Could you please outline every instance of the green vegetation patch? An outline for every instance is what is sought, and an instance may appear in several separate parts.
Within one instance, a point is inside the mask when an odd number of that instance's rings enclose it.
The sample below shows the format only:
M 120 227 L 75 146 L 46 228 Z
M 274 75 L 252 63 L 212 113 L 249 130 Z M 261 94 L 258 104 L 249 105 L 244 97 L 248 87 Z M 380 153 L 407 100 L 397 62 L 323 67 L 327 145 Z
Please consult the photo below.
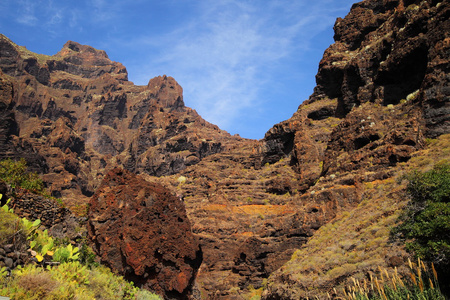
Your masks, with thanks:
M 38 299 L 116 299 L 161 299 L 159 296 L 135 287 L 132 282 L 128 282 L 122 277 L 114 274 L 107 268 L 103 266 L 90 269 L 79 262 L 75 261 L 62 264 L 58 266 L 44 268 L 36 265 L 28 265 L 24 267 L 15 269 L 9 278 L 4 276 L 0 279 L 0 295 L 6 295 L 12 299 L 25 299 L 29 300 Z
M 90 248 L 84 243 L 80 249 L 71 245 L 68 241 L 60 241 L 51 237 L 46 230 L 42 231 L 38 229 L 40 222 L 39 218 L 32 222 L 25 218 L 21 219 L 8 207 L 8 203 L 0 208 L 0 245 L 13 243 L 16 249 L 28 249 L 38 262 L 18 267 L 9 275 L 5 267 L 0 267 L 0 295 L 19 300 L 24 299 L 84 299 L 88 300 L 101 299 L 130 299 L 151 300 L 162 299 L 157 295 L 141 289 L 134 286 L 133 282 L 128 282 L 121 276 L 115 274 L 108 268 L 93 262 L 95 256 Z M 44 261 L 51 261 L 52 265 L 42 266 Z
M 449 266 L 450 262 L 450 162 L 444 161 L 434 166 L 434 168 L 425 172 L 413 171 L 404 177 L 408 180 L 407 191 L 411 199 L 407 209 L 401 218 L 405 221 L 393 230 L 393 234 L 399 234 L 406 239 L 406 248 L 411 251 L 424 260 L 433 262 L 441 266 Z
M 26 240 L 26 237 L 24 229 L 20 220 L 5 204 L 4 206 L 0 208 L 0 245 L 4 245 L 13 243 L 17 244 L 19 243 L 24 244 Z M 0 193 L 0 200 L 2 196 Z
M 27 172 L 27 165 L 25 159 L 21 159 L 17 161 L 9 159 L 4 160 L 0 162 L 0 178 L 6 182 L 11 185 L 12 188 L 20 187 L 34 192 L 40 194 L 44 193 L 44 185 L 42 181 L 36 173 Z

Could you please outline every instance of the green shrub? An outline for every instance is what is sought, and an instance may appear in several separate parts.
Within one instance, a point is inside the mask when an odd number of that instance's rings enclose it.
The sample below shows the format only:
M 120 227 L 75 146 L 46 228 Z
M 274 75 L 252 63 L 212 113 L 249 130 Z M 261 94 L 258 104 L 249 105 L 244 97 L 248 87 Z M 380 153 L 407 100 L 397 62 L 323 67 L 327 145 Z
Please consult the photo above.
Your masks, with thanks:
M 79 260 L 82 264 L 87 266 L 90 267 L 97 267 L 99 264 L 95 261 L 96 257 L 96 255 L 92 249 L 92 248 L 88 246 L 86 241 L 85 240 L 81 243 L 81 247 L 79 253 Z
M 44 191 L 44 185 L 42 181 L 36 173 L 27 172 L 27 167 L 25 159 L 23 158 L 18 161 L 14 161 L 10 159 L 7 159 L 0 162 L 0 179 L 2 179 L 13 187 L 20 187 L 34 192 L 41 193 Z
M 402 217 L 405 221 L 395 229 L 393 233 L 400 233 L 403 237 L 407 239 L 407 249 L 412 251 L 421 258 L 435 263 L 441 265 L 443 264 L 448 265 L 450 261 L 450 164 L 445 162 L 435 166 L 432 170 L 423 173 L 415 171 L 407 175 L 406 178 L 409 182 L 407 186 L 407 191 L 411 198 L 410 204 L 406 212 Z
M 133 299 L 152 300 L 161 299 L 159 296 L 143 290 L 134 287 L 133 283 L 127 281 L 121 276 L 116 275 L 107 268 L 103 266 L 95 267 L 91 269 L 77 262 L 68 262 L 57 266 L 44 268 L 34 265 L 28 265 L 24 267 L 13 270 L 10 278 L 6 277 L 0 277 L 0 295 L 6 295 L 12 299 L 69 299 L 100 300 Z
M 26 246 L 26 235 L 21 221 L 16 215 L 11 212 L 0 209 L 0 245 L 2 245 L 14 243 L 16 249 L 20 249 Z
M 12 272 L 14 277 L 12 279 L 6 278 L 1 279 L 4 283 L 0 288 L 0 295 L 6 295 L 12 299 L 22 300 L 58 299 L 57 293 L 59 286 L 58 282 L 47 272 L 45 272 L 41 269 L 33 265 L 29 265 L 23 268 L 17 268 Z
M 11 213 L 0 210 L 0 244 L 3 245 L 11 242 L 15 233 L 17 232 L 18 227 L 19 223 L 18 221 L 18 217 Z
M 409 181 L 407 188 L 407 190 L 413 202 L 421 204 L 427 201 L 436 202 L 444 202 L 448 203 L 450 200 L 450 163 L 445 161 L 438 163 L 432 170 L 422 173 L 416 170 L 404 177 Z
M 74 247 L 70 244 L 66 245 L 68 246 L 57 248 L 55 251 L 53 255 L 53 260 L 59 262 L 64 263 L 62 262 L 77 261 L 79 258 L 79 249 L 78 247 Z
M 425 172 L 414 171 L 405 177 L 408 180 L 407 191 L 411 198 L 411 200 L 405 212 L 401 217 L 402 223 L 392 230 L 392 235 L 397 235 L 406 240 L 406 249 L 412 252 L 418 257 L 430 262 L 434 263 L 439 274 L 440 279 L 449 278 L 450 274 L 450 162 L 440 162 L 432 170 Z M 448 281 L 440 281 L 441 289 L 446 294 L 450 294 L 450 285 Z
M 123 277 L 119 276 L 115 276 L 106 266 L 100 266 L 91 270 L 89 277 L 89 286 L 91 290 L 94 294 L 95 299 L 134 299 L 134 295 L 136 294 L 137 290 L 132 284 L 126 281 Z
M 159 295 L 155 294 L 152 293 L 146 290 L 139 290 L 136 294 L 136 300 L 162 300 L 162 299 Z
M 0 279 L 6 276 L 7 274 L 7 268 L 4 266 L 0 268 Z

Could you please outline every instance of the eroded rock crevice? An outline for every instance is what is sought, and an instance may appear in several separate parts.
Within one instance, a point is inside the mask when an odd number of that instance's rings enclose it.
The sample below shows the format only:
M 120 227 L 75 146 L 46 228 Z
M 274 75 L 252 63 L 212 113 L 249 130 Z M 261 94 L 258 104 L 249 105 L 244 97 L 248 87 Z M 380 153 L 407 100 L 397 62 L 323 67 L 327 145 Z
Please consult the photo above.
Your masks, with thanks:
M 193 110 L 184 105 L 181 85 L 166 75 L 152 78 L 146 86 L 136 86 L 128 82 L 126 67 L 110 60 L 104 51 L 70 41 L 54 56 L 37 56 L 0 35 L 0 158 L 26 158 L 31 170 L 40 172 L 52 195 L 63 198 L 69 209 L 91 202 L 88 226 L 92 243 L 103 262 L 139 285 L 174 299 L 187 298 L 198 293 L 209 299 L 238 299 L 251 286 L 261 288 L 266 280 L 272 280 L 266 299 L 282 299 L 284 295 L 299 296 L 289 286 L 301 289 L 291 275 L 270 277 L 324 225 L 337 216 L 358 206 L 365 197 L 365 186 L 391 178 L 403 162 L 408 162 L 425 144 L 425 138 L 436 138 L 450 131 L 448 39 L 450 12 L 448 1 L 372 0 L 354 4 L 349 14 L 335 23 L 335 42 L 325 51 L 316 76 L 317 85 L 309 99 L 301 104 L 291 118 L 276 125 L 259 142 L 232 136 L 204 120 Z

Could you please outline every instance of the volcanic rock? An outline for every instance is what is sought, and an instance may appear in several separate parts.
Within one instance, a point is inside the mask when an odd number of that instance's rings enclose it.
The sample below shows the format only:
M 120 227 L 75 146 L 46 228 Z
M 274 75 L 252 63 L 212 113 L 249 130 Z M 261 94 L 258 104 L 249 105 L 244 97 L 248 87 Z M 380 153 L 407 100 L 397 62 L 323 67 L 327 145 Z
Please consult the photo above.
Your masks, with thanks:
M 101 261 L 126 278 L 133 281 L 139 286 L 152 290 L 170 299 L 187 299 L 192 290 L 192 286 L 198 269 L 202 261 L 202 252 L 195 237 L 191 231 L 191 226 L 182 201 L 159 184 L 148 182 L 136 175 L 128 171 L 116 168 L 108 173 L 90 202 L 88 232 Z
M 259 142 L 230 135 L 204 120 L 193 110 L 184 105 L 181 87 L 169 76 L 156 76 L 145 86 L 137 86 L 128 81 L 125 66 L 110 60 L 105 52 L 70 41 L 54 56 L 37 55 L 13 43 L 4 36 L 0 36 L 0 115 L 5 121 L 0 124 L 0 158 L 25 157 L 33 170 L 39 171 L 52 194 L 61 198 L 72 208 L 87 202 L 110 169 L 119 167 L 128 171 L 116 171 L 93 198 L 94 202 L 105 195 L 100 204 L 110 201 L 116 205 L 137 199 L 141 190 L 152 191 L 142 179 L 136 179 L 129 171 L 165 186 L 168 200 L 178 194 L 183 199 L 193 234 L 201 246 L 203 259 L 198 271 L 195 266 L 184 273 L 183 268 L 168 262 L 170 269 L 186 274 L 186 280 L 162 286 L 164 281 L 150 266 L 139 268 L 139 254 L 128 260 L 126 242 L 135 245 L 132 238 L 112 234 L 109 240 L 93 231 L 125 213 L 117 208 L 110 212 L 103 206 L 105 214 L 91 215 L 91 233 L 104 262 L 108 262 L 108 255 L 121 259 L 110 261 L 109 265 L 139 284 L 160 291 L 172 291 L 183 294 L 191 288 L 193 277 L 204 299 L 241 299 L 270 283 L 265 293 L 266 299 L 282 299 L 302 295 L 303 286 L 293 279 L 296 265 L 286 264 L 297 249 L 302 248 L 325 225 L 351 211 L 364 215 L 360 206 L 382 198 L 381 192 L 368 186 L 392 187 L 394 200 L 389 207 L 401 209 L 403 191 L 393 184 L 393 176 L 431 140 L 449 132 L 449 57 L 450 7 L 448 1 L 368 0 L 354 4 L 348 16 L 335 22 L 335 42 L 325 51 L 316 76 L 317 85 L 309 99 L 301 104 L 291 118 L 273 126 Z M 319 280 L 321 292 L 309 296 L 322 295 L 329 284 L 339 284 L 354 274 L 349 271 L 331 280 Z M 393 255 L 378 258 L 379 264 L 392 265 L 392 256 L 403 257 L 404 253 L 397 249 Z M 130 192 L 128 199 L 112 182 L 140 181 L 135 187 L 120 183 L 121 188 Z M 162 271 L 168 258 L 155 259 L 152 252 L 147 255 Z M 107 254 L 113 238 L 122 240 L 115 253 Z M 316 266 L 304 273 L 324 274 L 328 271 Z M 197 262 L 196 245 L 193 241 L 189 260 Z M 123 210 L 133 214 L 149 209 L 136 203 L 137 211 Z M 141 230 L 136 236 L 136 241 L 145 238 Z M 381 219 L 386 217 L 381 210 L 374 210 Z M 343 245 L 345 252 L 357 246 Z M 352 223 L 349 228 L 366 228 Z M 154 239 L 168 236 L 159 232 Z M 395 265 L 401 264 L 402 259 L 395 259 Z
M 312 196 L 311 204 L 321 202 L 316 197 L 321 195 L 322 201 L 350 200 L 348 208 L 364 200 L 392 208 L 383 210 L 384 214 L 378 218 L 380 225 L 405 204 L 404 187 L 396 186 L 383 192 L 389 196 L 376 195 L 376 190 L 366 188 L 375 185 L 392 186 L 392 178 L 417 151 L 425 146 L 425 137 L 433 138 L 449 132 L 449 90 L 444 87 L 449 85 L 448 68 L 449 64 L 448 39 L 450 7 L 448 1 L 373 1 L 355 3 L 345 19 L 337 19 L 335 26 L 335 43 L 325 51 L 316 77 L 317 85 L 309 100 L 304 102 L 291 119 L 276 125 L 265 137 L 265 157 L 281 156 L 283 151 L 291 149 L 291 165 L 300 175 L 301 188 Z M 325 298 L 327 293 L 334 294 L 332 287 L 342 287 L 351 276 L 363 276 L 380 266 L 392 267 L 392 256 L 378 257 L 372 253 L 373 264 L 368 263 L 366 258 L 364 266 L 352 265 L 352 260 L 341 259 L 334 270 L 332 261 L 342 253 L 347 257 L 363 255 L 370 247 L 360 252 L 353 252 L 345 248 L 342 252 L 329 242 L 338 236 L 324 237 L 325 228 L 317 238 L 326 243 L 317 249 L 316 239 L 309 247 L 302 247 L 293 258 L 269 278 L 263 299 Z M 379 208 L 366 208 L 364 214 L 357 211 L 362 209 L 360 204 L 349 216 L 360 215 L 362 220 L 353 220 L 350 226 L 361 224 L 351 235 L 360 235 L 360 242 L 364 245 L 364 227 L 370 228 L 363 218 L 373 220 Z M 381 252 L 390 252 L 402 256 L 407 255 L 395 245 L 386 244 Z M 329 195 L 340 184 L 352 192 L 343 197 L 341 192 Z M 342 203 L 336 206 L 318 207 L 314 210 L 335 211 Z M 345 243 L 346 233 L 342 232 L 339 243 Z M 320 128 L 320 134 L 314 134 L 313 128 Z M 393 200 L 383 202 L 384 196 Z M 331 249 L 325 254 L 320 249 L 325 249 Z
M 4 121 L 0 126 L 0 158 L 25 158 L 31 170 L 44 174 L 43 179 L 55 197 L 63 197 L 70 207 L 85 203 L 94 192 L 109 169 L 119 166 L 137 173 L 143 172 L 158 176 L 177 173 L 188 166 L 195 164 L 208 155 L 224 150 L 224 140 L 239 140 L 202 119 L 194 110 L 185 107 L 181 88 L 173 78 L 166 76 L 159 76 L 150 80 L 147 86 L 136 86 L 127 80 L 127 69 L 121 64 L 110 60 L 104 51 L 70 41 L 65 44 L 59 53 L 53 56 L 37 55 L 19 46 L 1 34 L 0 39 L 0 80 L 0 115 Z
M 354 4 L 349 14 L 344 19 L 338 18 L 335 24 L 335 43 L 326 50 L 319 66 L 319 70 L 316 77 L 317 85 L 310 99 L 316 101 L 325 97 L 338 99 L 337 116 L 343 117 L 354 107 L 366 102 L 377 103 L 381 105 L 397 104 L 403 101 L 419 101 L 427 127 L 425 131 L 427 136 L 434 137 L 449 130 L 448 76 L 448 37 L 446 33 L 450 30 L 448 1 L 421 1 L 373 0 Z

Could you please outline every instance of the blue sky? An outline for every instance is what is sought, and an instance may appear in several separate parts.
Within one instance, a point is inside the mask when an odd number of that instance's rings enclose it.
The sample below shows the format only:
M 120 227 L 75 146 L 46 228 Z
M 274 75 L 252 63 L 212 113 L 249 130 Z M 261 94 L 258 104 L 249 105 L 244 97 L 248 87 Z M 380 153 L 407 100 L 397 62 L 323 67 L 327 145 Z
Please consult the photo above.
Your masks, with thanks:
M 152 1 L 136 0 L 132 1 L 120 0 L 0 0 L 0 31 L 14 42 L 34 52 L 50 55 L 57 53 L 68 39 L 106 51 L 111 60 L 121 62 L 128 69 L 129 79 L 138 85 L 146 85 L 151 78 L 164 74 L 174 77 L 183 88 L 185 105 L 195 109 L 206 120 L 233 134 L 237 133 L 246 138 L 260 139 L 275 124 L 291 117 L 298 107 L 313 91 L 318 65 L 324 51 L 334 41 L 332 28 L 337 17 L 344 17 L 349 11 L 354 0 L 208 0 L 166 0 Z

